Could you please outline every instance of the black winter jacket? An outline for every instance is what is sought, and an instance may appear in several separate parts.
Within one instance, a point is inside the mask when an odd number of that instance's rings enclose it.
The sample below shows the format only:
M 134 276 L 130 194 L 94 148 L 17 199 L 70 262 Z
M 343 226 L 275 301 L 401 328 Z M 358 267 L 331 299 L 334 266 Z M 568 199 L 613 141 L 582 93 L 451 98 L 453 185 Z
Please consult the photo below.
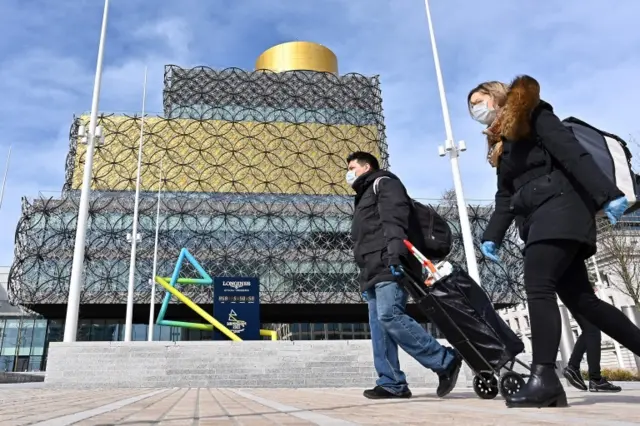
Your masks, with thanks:
M 524 76 L 516 79 L 511 85 L 504 111 L 503 123 L 500 134 L 503 141 L 503 152 L 497 167 L 497 190 L 495 198 L 495 210 L 483 235 L 483 241 L 492 241 L 499 245 L 512 222 L 516 220 L 521 238 L 528 245 L 542 240 L 561 239 L 577 241 L 584 244 L 583 256 L 587 258 L 596 252 L 596 238 L 595 215 L 606 203 L 624 194 L 603 175 L 591 156 L 580 144 L 554 113 L 551 105 L 539 99 L 539 85 L 532 77 Z
M 421 269 L 419 262 L 412 256 L 408 256 L 408 251 L 404 245 L 403 240 L 407 238 L 409 219 L 411 213 L 410 200 L 402 183 L 394 174 L 383 170 L 378 170 L 360 176 L 353 185 L 356 192 L 354 214 L 351 233 L 354 246 L 354 255 L 356 263 L 360 270 L 359 279 L 360 289 L 363 291 L 382 281 L 396 281 L 390 271 L 389 266 L 403 264 L 415 273 L 419 273 Z M 379 181 L 376 195 L 373 190 L 373 184 L 376 178 L 384 176 L 389 177 Z

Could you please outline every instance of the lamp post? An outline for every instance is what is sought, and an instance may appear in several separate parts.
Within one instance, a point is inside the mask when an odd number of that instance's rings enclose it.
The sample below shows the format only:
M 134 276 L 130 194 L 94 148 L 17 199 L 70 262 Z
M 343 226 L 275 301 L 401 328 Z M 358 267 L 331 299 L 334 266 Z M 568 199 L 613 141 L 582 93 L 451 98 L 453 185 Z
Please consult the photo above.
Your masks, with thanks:
M 5 170 L 2 183 L 2 186 L 0 190 L 0 208 L 2 207 L 4 195 L 7 177 L 9 168 L 12 146 L 10 146 L 8 152 Z
M 96 137 L 102 139 L 102 130 L 97 125 L 97 120 L 103 63 L 103 57 L 108 17 L 109 0 L 105 0 L 96 67 L 96 72 L 93 91 L 91 112 L 86 151 L 84 171 L 77 220 L 77 226 L 69 290 L 64 332 L 64 343 L 72 342 L 76 340 L 80 296 L 84 275 L 84 263 L 85 243 L 88 220 L 89 199 L 91 191 L 91 182 L 94 150 Z
M 150 310 L 148 335 L 148 341 L 153 341 L 153 340 L 155 309 L 155 277 L 157 273 L 157 262 L 158 242 L 159 236 L 160 214 L 161 193 L 162 187 L 162 161 L 161 159 L 160 168 L 160 174 L 157 201 L 156 224 L 154 248 L 154 256 L 153 261 L 152 276 L 150 280 L 151 287 Z
M 446 134 L 445 146 L 439 146 L 439 155 L 444 156 L 449 153 L 460 221 L 460 225 L 467 265 L 469 275 L 480 285 L 480 280 L 471 228 L 468 215 L 467 206 L 464 197 L 462 182 L 458 161 L 459 153 L 466 150 L 466 144 L 461 140 L 457 146 L 454 141 L 444 86 L 437 49 L 434 31 L 428 0 L 425 0 L 425 4 L 434 62 L 443 115 Z
M 147 69 L 145 66 L 144 78 L 142 108 L 140 134 L 137 167 L 137 173 L 132 232 L 130 264 L 128 282 L 127 303 L 126 308 L 125 331 L 124 342 L 131 342 L 132 332 L 133 307 L 134 291 L 134 285 L 136 258 L 137 243 L 139 238 L 137 230 L 138 226 L 139 204 L 139 199 L 141 175 L 142 156 L 143 152 L 144 123 L 146 96 L 147 78 Z

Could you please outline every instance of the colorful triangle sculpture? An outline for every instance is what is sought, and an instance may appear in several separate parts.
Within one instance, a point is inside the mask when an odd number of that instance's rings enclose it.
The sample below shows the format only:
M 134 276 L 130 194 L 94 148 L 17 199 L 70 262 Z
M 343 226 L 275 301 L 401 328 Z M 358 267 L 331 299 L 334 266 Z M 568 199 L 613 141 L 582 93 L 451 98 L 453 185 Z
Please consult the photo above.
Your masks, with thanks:
M 187 328 L 211 331 L 215 328 L 225 335 L 231 340 L 236 341 L 241 341 L 242 339 L 205 311 L 176 288 L 176 284 L 184 284 L 213 285 L 213 280 L 190 253 L 186 248 L 182 248 L 177 262 L 173 272 L 172 277 L 154 277 L 155 283 L 160 284 L 167 292 L 165 296 L 156 320 L 156 324 L 161 325 Z M 209 324 L 167 320 L 164 319 L 172 295 L 175 296 L 179 301 L 185 304 L 205 320 Z M 196 270 L 201 278 L 180 278 L 180 272 L 185 260 L 189 262 Z M 269 337 L 273 340 L 277 340 L 277 333 L 273 330 L 260 330 L 260 335 Z
M 160 325 L 189 328 L 210 331 L 215 327 L 233 340 L 241 340 L 240 338 L 223 325 L 183 294 L 175 288 L 177 284 L 186 284 L 209 285 L 213 285 L 213 280 L 190 253 L 185 247 L 181 251 L 171 278 L 155 277 L 155 282 L 163 286 L 167 291 L 157 317 L 156 324 Z M 209 324 L 167 320 L 164 319 L 172 295 L 188 306 L 207 321 Z M 189 262 L 196 270 L 200 276 L 199 278 L 180 278 L 180 272 L 185 260 Z

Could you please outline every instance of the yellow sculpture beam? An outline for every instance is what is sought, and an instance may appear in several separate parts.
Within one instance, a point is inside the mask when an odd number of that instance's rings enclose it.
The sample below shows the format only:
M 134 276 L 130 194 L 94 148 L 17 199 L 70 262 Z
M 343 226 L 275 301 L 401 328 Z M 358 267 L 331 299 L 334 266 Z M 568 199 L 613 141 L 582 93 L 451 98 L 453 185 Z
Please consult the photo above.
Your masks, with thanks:
M 170 285 L 166 280 L 161 277 L 156 276 L 155 281 L 159 284 L 164 287 L 164 289 L 170 293 L 183 303 L 186 305 L 199 315 L 227 337 L 234 341 L 242 341 L 242 339 L 206 312 L 195 303 L 175 288 Z

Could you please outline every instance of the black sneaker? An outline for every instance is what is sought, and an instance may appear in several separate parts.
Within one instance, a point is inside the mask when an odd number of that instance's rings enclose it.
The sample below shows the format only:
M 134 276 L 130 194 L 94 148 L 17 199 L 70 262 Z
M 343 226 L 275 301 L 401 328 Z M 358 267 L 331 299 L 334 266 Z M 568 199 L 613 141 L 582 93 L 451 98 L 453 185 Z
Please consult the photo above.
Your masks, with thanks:
M 407 389 L 399 394 L 392 393 L 381 386 L 377 386 L 372 389 L 368 389 L 363 392 L 363 396 L 369 399 L 381 399 L 404 398 L 411 398 L 412 394 L 410 390 Z
M 599 380 L 589 380 L 589 392 L 619 392 L 623 389 L 619 386 L 614 385 L 603 378 Z
M 460 370 L 462 366 L 462 359 L 456 351 L 454 358 L 449 367 L 447 371 L 439 374 L 439 384 L 436 393 L 438 397 L 443 397 L 449 394 L 454 388 L 457 382 L 458 377 Z
M 570 365 L 563 369 L 563 375 L 572 386 L 580 390 L 587 391 L 587 387 L 581 375 L 580 370 Z

